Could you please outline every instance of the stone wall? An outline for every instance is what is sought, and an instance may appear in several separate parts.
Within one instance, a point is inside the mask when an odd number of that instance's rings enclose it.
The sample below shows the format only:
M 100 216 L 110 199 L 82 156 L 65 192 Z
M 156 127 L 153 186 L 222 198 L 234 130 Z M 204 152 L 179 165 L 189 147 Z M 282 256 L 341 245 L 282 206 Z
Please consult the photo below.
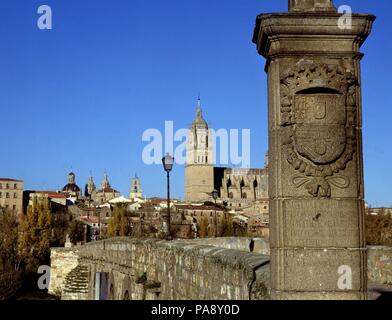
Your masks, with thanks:
M 60 296 L 64 299 L 94 299 L 95 278 L 96 272 L 107 272 L 109 276 L 109 284 L 110 298 L 120 300 L 127 299 L 138 300 L 149 299 L 265 299 L 269 297 L 269 247 L 268 240 L 260 238 L 209 238 L 189 240 L 166 241 L 152 240 L 139 240 L 127 238 L 119 238 L 96 242 L 73 248 L 53 248 L 51 254 L 51 263 L 52 269 L 49 293 Z M 392 247 L 373 247 L 368 247 L 368 279 L 371 286 L 381 287 L 392 284 Z
M 66 277 L 70 272 L 73 269 L 78 265 L 78 248 L 51 248 L 51 276 L 49 288 L 48 293 L 55 295 L 60 296 L 63 288 L 63 283 Z
M 378 246 L 372 246 L 368 248 L 368 276 L 369 284 L 373 285 L 382 286 L 392 286 L 392 247 Z
M 190 240 L 194 243 L 219 247 L 229 249 L 244 251 L 256 253 L 256 254 L 269 255 L 270 252 L 269 247 L 269 240 L 262 238 L 238 237 L 224 237 L 220 238 L 202 238 Z
M 169 241 L 149 240 L 139 240 L 127 238 L 117 238 L 109 240 L 91 243 L 78 248 L 79 264 L 89 269 L 88 283 L 88 299 L 94 299 L 96 272 L 107 272 L 109 276 L 109 283 L 110 299 L 122 300 L 127 299 L 141 300 L 146 299 L 184 300 L 209 299 L 216 299 L 220 300 L 229 299 L 243 300 L 254 299 L 269 299 L 269 256 L 238 250 L 222 248 L 188 240 Z M 59 292 L 60 279 L 64 279 L 65 272 L 58 267 L 52 271 L 51 277 L 56 283 L 51 283 L 52 293 Z M 52 257 L 60 259 L 62 249 L 54 249 Z M 73 297 L 69 292 L 62 299 Z M 75 285 L 71 283 L 67 283 L 68 288 Z M 70 252 L 63 255 L 69 258 Z M 62 265 L 57 261 L 58 266 Z

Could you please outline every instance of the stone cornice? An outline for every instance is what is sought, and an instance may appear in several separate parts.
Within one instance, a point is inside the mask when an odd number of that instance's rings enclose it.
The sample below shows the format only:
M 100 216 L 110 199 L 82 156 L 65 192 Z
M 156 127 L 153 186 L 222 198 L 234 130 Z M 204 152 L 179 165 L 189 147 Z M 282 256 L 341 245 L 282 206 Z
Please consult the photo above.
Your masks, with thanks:
M 312 39 L 318 38 L 328 40 L 343 38 L 352 38 L 354 45 L 350 53 L 358 53 L 360 47 L 369 34 L 373 23 L 376 18 L 374 15 L 356 14 L 352 15 L 352 29 L 340 29 L 337 22 L 341 15 L 336 13 L 319 13 L 287 13 L 265 14 L 259 15 L 256 20 L 256 24 L 252 41 L 257 45 L 257 49 L 260 54 L 267 58 L 284 52 L 279 52 L 279 45 L 275 45 L 271 51 L 272 44 L 287 39 L 306 39 L 312 37 Z M 295 54 L 295 48 L 289 53 Z

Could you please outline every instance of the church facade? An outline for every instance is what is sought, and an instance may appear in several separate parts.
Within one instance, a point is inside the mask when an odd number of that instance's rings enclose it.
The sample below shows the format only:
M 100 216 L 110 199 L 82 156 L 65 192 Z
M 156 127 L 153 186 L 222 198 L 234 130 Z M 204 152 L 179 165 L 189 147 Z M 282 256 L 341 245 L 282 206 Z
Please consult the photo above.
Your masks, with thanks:
M 246 168 L 238 168 L 216 167 L 213 162 L 214 150 L 212 132 L 202 114 L 201 103 L 199 99 L 195 118 L 189 131 L 186 149 L 185 182 L 185 202 L 200 202 L 212 200 L 212 191 L 217 189 L 220 201 L 227 202 L 230 207 L 243 207 L 247 205 L 251 205 L 257 202 L 266 202 L 268 199 L 268 156 L 266 156 L 265 167 L 252 169 Z

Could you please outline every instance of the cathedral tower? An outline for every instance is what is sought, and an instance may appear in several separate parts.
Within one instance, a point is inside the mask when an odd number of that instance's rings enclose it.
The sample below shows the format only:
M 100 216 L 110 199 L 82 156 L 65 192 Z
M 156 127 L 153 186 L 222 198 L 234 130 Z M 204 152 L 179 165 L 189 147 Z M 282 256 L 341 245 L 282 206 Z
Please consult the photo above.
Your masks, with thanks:
M 207 123 L 204 119 L 202 113 L 200 98 L 199 97 L 195 121 L 194 120 L 188 134 L 188 138 L 186 148 L 185 186 L 185 200 L 191 202 L 201 201 L 209 199 L 209 194 L 214 190 L 214 174 L 213 151 L 213 143 L 211 131 L 209 129 Z
M 134 178 L 133 177 L 130 193 L 130 199 L 134 199 L 139 198 L 140 200 L 143 196 L 142 195 L 142 190 L 139 177 L 136 174 Z
M 92 176 L 90 176 L 87 185 L 86 183 L 85 192 L 85 196 L 91 198 L 92 198 L 96 191 L 96 187 Z

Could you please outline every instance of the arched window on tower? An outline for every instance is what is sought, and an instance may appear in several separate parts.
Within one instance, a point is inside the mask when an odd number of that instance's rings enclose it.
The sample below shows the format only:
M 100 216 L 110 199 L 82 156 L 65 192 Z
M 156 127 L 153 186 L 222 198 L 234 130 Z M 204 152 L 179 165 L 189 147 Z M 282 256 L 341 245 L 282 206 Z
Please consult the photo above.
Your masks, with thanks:
M 243 189 L 245 186 L 244 180 L 242 179 L 241 178 L 240 187 L 240 194 L 242 199 L 244 199 L 243 194 L 244 194 Z
M 230 177 L 227 181 L 227 185 L 226 185 L 228 197 L 230 198 L 229 191 L 230 186 L 232 185 Z
M 253 183 L 254 201 L 255 200 L 257 199 L 257 191 L 258 183 L 256 179 L 255 179 Z

